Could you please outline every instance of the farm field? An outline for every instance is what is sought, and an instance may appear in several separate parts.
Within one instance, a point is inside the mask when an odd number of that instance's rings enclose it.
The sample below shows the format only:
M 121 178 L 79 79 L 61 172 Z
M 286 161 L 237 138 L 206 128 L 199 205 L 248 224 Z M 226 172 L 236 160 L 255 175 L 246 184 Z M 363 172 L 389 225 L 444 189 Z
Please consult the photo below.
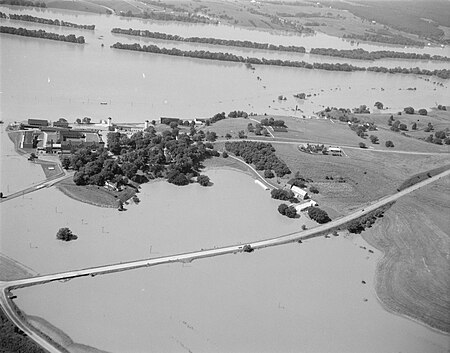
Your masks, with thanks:
M 401 135 L 401 133 L 391 131 L 388 129 L 387 120 L 390 115 L 379 116 L 374 114 L 366 116 L 357 115 L 362 121 L 369 122 L 380 123 L 380 128 L 375 131 L 367 131 L 367 137 L 363 139 L 350 129 L 347 123 L 328 119 L 307 119 L 291 117 L 274 117 L 274 119 L 283 119 L 288 127 L 288 132 L 273 132 L 275 138 L 297 140 L 301 142 L 308 142 L 312 144 L 320 144 L 342 146 L 353 146 L 358 147 L 360 142 L 364 142 L 367 147 L 384 150 L 396 150 L 422 152 L 445 152 L 449 151 L 449 147 L 444 145 L 435 145 L 409 137 Z M 371 143 L 369 136 L 374 135 L 379 138 L 379 143 L 375 144 Z M 395 148 L 387 148 L 384 143 L 389 140 L 394 143 Z M 439 126 L 450 125 L 450 123 L 446 123 L 443 119 L 439 119 L 440 125 Z M 265 117 L 258 116 L 256 119 L 260 120 Z M 430 118 L 433 122 L 437 120 L 436 118 Z M 254 137 L 250 133 L 249 138 Z
M 449 258 L 450 238 L 450 224 L 448 216 L 450 209 L 450 195 L 445 191 L 450 189 L 450 178 L 445 178 L 398 200 L 385 214 L 383 220 L 361 234 L 369 244 L 384 252 L 384 257 L 378 262 L 376 277 L 376 289 L 378 297 L 387 309 L 422 321 L 433 327 L 446 332 L 450 332 L 450 320 L 448 313 L 450 306 L 450 294 L 448 290 L 450 286 L 448 271 L 450 267 Z
M 315 185 L 319 190 L 319 194 L 313 196 L 314 200 L 333 209 L 336 213 L 341 215 L 359 206 L 395 192 L 401 183 L 412 175 L 444 165 L 450 164 L 450 158 L 446 155 L 436 155 L 430 156 L 395 154 L 388 154 L 366 150 L 352 149 L 344 149 L 348 157 L 342 157 L 327 155 L 314 155 L 298 151 L 297 145 L 279 144 L 273 143 L 278 157 L 284 160 L 294 174 L 298 170 L 303 177 L 314 180 L 308 185 Z M 346 183 L 336 182 L 341 176 Z

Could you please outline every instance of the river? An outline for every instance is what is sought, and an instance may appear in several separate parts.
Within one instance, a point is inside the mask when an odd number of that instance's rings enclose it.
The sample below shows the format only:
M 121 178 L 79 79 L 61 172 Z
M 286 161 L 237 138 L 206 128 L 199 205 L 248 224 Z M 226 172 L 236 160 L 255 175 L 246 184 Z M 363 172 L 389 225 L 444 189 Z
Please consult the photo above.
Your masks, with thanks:
M 332 72 L 291 68 L 259 66 L 253 72 L 242 64 L 113 50 L 108 47 L 118 40 L 125 42 L 139 41 L 139 38 L 113 35 L 109 31 L 114 27 L 144 28 L 189 36 L 211 36 L 287 44 L 322 47 L 349 47 L 350 44 L 337 38 L 319 34 L 315 36 L 295 36 L 277 33 L 255 31 L 228 26 L 172 24 L 54 10 L 2 9 L 6 12 L 18 12 L 97 26 L 95 31 L 78 30 L 19 21 L 1 20 L 0 22 L 17 27 L 42 28 L 63 34 L 74 33 L 86 36 L 87 45 L 79 45 L 6 35 L 1 35 L 2 57 L 2 120 L 22 120 L 30 117 L 54 120 L 64 116 L 71 121 L 78 117 L 91 116 L 95 122 L 111 116 L 114 122 L 135 122 L 157 119 L 161 116 L 177 116 L 183 118 L 208 117 L 220 111 L 243 110 L 250 112 L 280 114 L 303 114 L 292 110 L 297 106 L 308 115 L 328 105 L 351 108 L 364 104 L 370 107 L 378 100 L 393 111 L 412 105 L 418 108 L 428 108 L 444 101 L 449 92 L 448 82 L 431 77 L 430 81 L 411 75 L 392 75 L 367 72 Z M 231 52 L 249 55 L 306 60 L 309 55 L 247 50 L 209 45 L 210 50 Z M 425 48 L 421 51 L 450 56 L 448 48 Z M 292 96 L 300 92 L 311 93 L 311 98 L 300 102 Z M 306 61 L 342 61 L 342 59 L 314 56 Z M 199 48 L 197 44 L 173 43 L 171 47 Z M 404 60 L 382 60 L 393 66 L 406 65 Z M 449 67 L 448 63 L 429 62 L 430 67 Z M 422 66 L 423 62 L 409 61 L 409 66 Z M 279 94 L 288 97 L 287 101 L 277 102 Z M 359 66 L 362 61 L 343 60 Z M 378 45 L 376 49 L 390 49 Z M 417 88 L 408 92 L 407 88 Z
M 387 313 L 378 302 L 373 291 L 374 268 L 380 253 L 371 254 L 359 247 L 367 245 L 359 238 L 339 238 L 319 239 L 257 252 L 204 260 L 182 266 L 178 264 L 41 286 L 18 291 L 18 304 L 27 314 L 40 316 L 65 331 L 76 341 L 113 352 L 182 351 L 232 352 L 245 351 L 377 352 L 382 351 L 439 352 L 447 350 L 448 338 L 406 319 Z M 184 118 L 209 117 L 217 112 L 235 110 L 273 114 L 303 114 L 292 110 L 297 104 L 307 114 L 329 105 L 349 108 L 381 101 L 393 111 L 411 105 L 417 108 L 427 108 L 448 101 L 448 82 L 432 78 L 428 81 L 416 76 L 379 74 L 367 72 L 351 73 L 259 66 L 253 71 L 240 64 L 112 50 L 108 46 L 118 40 L 132 42 L 140 39 L 111 35 L 112 27 L 147 29 L 186 36 L 207 36 L 310 47 L 352 48 L 349 42 L 321 34 L 314 36 L 295 36 L 278 32 L 263 32 L 229 26 L 192 25 L 145 21 L 56 10 L 40 10 L 0 7 L 0 11 L 26 14 L 97 26 L 95 32 L 46 26 L 25 22 L 1 20 L 2 25 L 42 28 L 57 33 L 84 35 L 88 43 L 84 46 L 1 34 L 1 118 L 6 122 L 35 118 L 54 120 L 64 116 L 70 121 L 89 115 L 95 121 L 111 116 L 114 122 L 139 122 L 170 115 Z M 200 249 L 275 236 L 299 229 L 306 219 L 290 220 L 275 212 L 278 204 L 247 175 L 229 170 L 209 170 L 214 186 L 205 189 L 196 184 L 181 188 L 163 182 L 142 185 L 140 205 L 126 205 L 126 212 L 86 205 L 68 198 L 56 189 L 46 189 L 0 204 L 1 251 L 42 274 Z M 42 179 L 42 170 L 15 154 L 2 128 L 1 145 L 2 170 L 1 187 L 16 190 Z M 60 227 L 70 227 L 79 238 L 69 243 L 58 242 L 54 237 Z M 428 48 L 402 50 L 450 56 L 448 48 Z M 231 52 L 250 53 L 256 56 L 292 56 L 287 54 L 224 48 Z M 304 102 L 295 100 L 292 95 L 300 92 L 311 93 L 311 97 Z M 392 47 L 361 44 L 364 49 L 379 50 Z M 279 94 L 287 95 L 287 101 L 277 102 Z M 410 66 L 422 66 L 412 61 Z

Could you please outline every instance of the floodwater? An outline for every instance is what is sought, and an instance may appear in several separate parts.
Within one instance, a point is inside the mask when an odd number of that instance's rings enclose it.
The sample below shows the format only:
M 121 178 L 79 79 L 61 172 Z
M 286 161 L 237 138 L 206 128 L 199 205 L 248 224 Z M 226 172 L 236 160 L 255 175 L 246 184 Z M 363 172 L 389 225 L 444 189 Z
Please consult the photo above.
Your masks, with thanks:
M 297 106 L 308 115 L 327 106 L 352 108 L 364 104 L 370 107 L 378 100 L 395 111 L 408 106 L 428 108 L 444 102 L 449 93 L 448 82 L 431 77 L 429 82 L 419 76 L 378 74 L 369 72 L 332 72 L 281 67 L 256 66 L 256 70 L 250 70 L 240 63 L 221 62 L 116 50 L 108 47 L 117 41 L 133 42 L 141 39 L 125 36 L 111 35 L 110 30 L 114 27 L 132 27 L 190 36 L 212 36 L 223 38 L 245 39 L 263 42 L 321 47 L 350 47 L 350 44 L 337 38 L 319 34 L 315 36 L 295 36 L 274 32 L 263 32 L 226 26 L 171 24 L 63 11 L 2 8 L 6 12 L 19 12 L 50 18 L 57 18 L 83 24 L 97 24 L 96 32 L 49 26 L 20 21 L 0 20 L 2 24 L 18 27 L 41 28 L 64 34 L 73 33 L 86 36 L 87 44 L 83 46 L 73 44 L 6 35 L 1 36 L 2 120 L 23 120 L 31 117 L 54 120 L 65 116 L 70 122 L 79 117 L 90 116 L 95 122 L 112 116 L 113 122 L 136 122 L 157 119 L 161 116 L 176 116 L 182 118 L 209 117 L 218 112 L 236 110 L 261 113 L 302 115 L 292 110 Z M 341 62 L 342 59 L 294 54 L 199 45 L 173 42 L 170 47 L 197 48 L 232 52 L 242 55 L 314 61 Z M 387 60 L 375 63 L 390 66 L 449 67 L 448 63 Z M 425 48 L 421 51 L 450 56 L 449 48 Z M 312 95 L 305 101 L 296 100 L 292 95 L 301 92 Z M 287 101 L 277 102 L 279 94 L 288 97 Z M 361 61 L 344 59 L 350 63 L 361 66 Z M 390 49 L 379 45 L 376 49 Z
M 299 230 L 304 223 L 311 228 L 315 224 L 305 217 L 293 220 L 282 216 L 276 211 L 280 201 L 271 199 L 269 193 L 254 183 L 252 178 L 243 173 L 230 170 L 211 170 L 207 172 L 214 185 L 206 188 L 196 184 L 185 187 L 178 187 L 164 181 L 144 184 L 138 196 L 142 201 L 138 204 L 125 205 L 127 212 L 119 212 L 115 209 L 92 206 L 70 199 L 56 189 L 43 189 L 0 205 L 1 216 L 2 252 L 43 274 L 107 264 L 185 252 L 273 237 Z M 75 241 L 67 243 L 56 241 L 56 233 L 60 227 L 69 227 L 79 238 Z M 19 222 L 13 221 L 18 215 L 28 215 Z
M 328 239 L 322 238 L 256 251 L 250 254 L 243 253 L 200 260 L 187 264 L 171 264 L 138 270 L 44 285 L 15 291 L 17 304 L 28 314 L 40 316 L 61 329 L 75 341 L 111 352 L 343 352 L 349 353 L 390 352 L 429 353 L 446 352 L 448 348 L 448 336 L 438 334 L 416 323 L 383 310 L 374 293 L 373 273 L 379 253 L 372 254 L 359 246 L 367 245 L 358 237 L 353 238 L 333 237 Z
M 373 288 L 375 262 L 378 257 L 358 247 L 367 245 L 359 238 L 347 239 L 314 239 L 301 245 L 295 244 L 255 252 L 202 260 L 184 266 L 176 264 L 19 290 L 18 304 L 27 314 L 41 316 L 70 335 L 75 341 L 113 352 L 183 351 L 228 352 L 285 351 L 376 352 L 381 351 L 440 352 L 448 349 L 448 338 L 409 320 L 387 313 L 376 300 Z M 311 47 L 351 48 L 351 43 L 321 34 L 314 36 L 295 36 L 277 32 L 263 32 L 226 26 L 172 24 L 54 10 L 37 10 L 1 7 L 2 12 L 21 13 L 97 26 L 95 32 L 45 26 L 24 22 L 1 20 L 2 25 L 31 28 L 44 28 L 58 33 L 84 35 L 87 41 L 85 46 L 1 34 L 1 119 L 7 122 L 35 118 L 54 120 L 65 116 L 69 121 L 89 115 L 95 121 L 111 116 L 114 122 L 138 122 L 166 116 L 189 118 L 236 110 L 277 114 L 302 114 L 291 110 L 297 105 L 308 113 L 329 105 L 350 108 L 379 101 L 393 110 L 409 106 L 429 108 L 448 99 L 448 82 L 432 78 L 428 81 L 416 76 L 379 74 L 364 72 L 349 73 L 262 66 L 251 72 L 241 64 L 183 58 L 115 50 L 108 47 L 116 41 L 129 42 L 139 40 L 110 34 L 112 27 L 130 27 L 190 36 L 205 36 Z M 0 205 L 1 251 L 42 274 L 209 248 L 277 236 L 300 229 L 306 218 L 292 220 L 277 214 L 278 204 L 247 175 L 229 170 L 212 170 L 207 172 L 215 186 L 205 188 L 195 185 L 180 188 L 163 182 L 142 185 L 139 205 L 129 204 L 126 212 L 91 206 L 69 199 L 56 189 L 43 189 Z M 2 129 L 1 144 L 2 171 L 1 188 L 10 187 L 12 192 L 40 180 L 43 172 L 15 154 Z M 65 244 L 54 239 L 60 227 L 69 227 L 79 238 Z M 230 52 L 289 58 L 293 55 L 226 48 Z M 448 48 L 400 49 L 449 56 Z M 299 92 L 312 93 L 311 98 L 302 103 L 291 96 Z M 390 47 L 360 44 L 370 50 L 394 49 Z M 320 61 L 315 57 L 299 56 L 299 60 Z M 279 94 L 287 96 L 287 101 L 277 102 Z M 187 48 L 206 48 L 190 44 Z M 413 61 L 410 66 L 422 66 Z
M 28 161 L 25 157 L 20 156 L 15 150 L 14 145 L 8 136 L 6 129 L 6 124 L 2 124 L 0 127 L 0 190 L 5 195 L 7 195 L 31 186 L 45 179 L 45 176 L 41 166 Z

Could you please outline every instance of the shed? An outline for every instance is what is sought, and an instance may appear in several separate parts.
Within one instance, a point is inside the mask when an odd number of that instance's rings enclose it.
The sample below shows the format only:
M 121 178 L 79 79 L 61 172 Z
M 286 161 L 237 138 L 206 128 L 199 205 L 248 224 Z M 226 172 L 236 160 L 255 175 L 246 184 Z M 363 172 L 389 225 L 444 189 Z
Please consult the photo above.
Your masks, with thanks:
M 310 207 L 316 206 L 319 204 L 313 200 L 308 200 L 307 202 L 294 206 L 297 212 L 298 213 L 299 213 L 305 210 Z

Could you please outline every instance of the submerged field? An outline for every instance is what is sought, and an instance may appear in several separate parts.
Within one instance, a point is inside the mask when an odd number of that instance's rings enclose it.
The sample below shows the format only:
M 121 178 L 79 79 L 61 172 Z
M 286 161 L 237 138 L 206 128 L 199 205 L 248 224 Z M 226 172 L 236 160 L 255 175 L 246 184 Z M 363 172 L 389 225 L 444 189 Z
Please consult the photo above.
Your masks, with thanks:
M 448 192 L 450 185 L 450 178 L 445 178 L 398 200 L 386 213 L 382 222 L 378 222 L 371 228 L 362 233 L 363 238 L 378 249 L 384 252 L 384 256 L 377 266 L 376 283 L 376 291 L 382 303 L 387 309 L 416 319 L 444 332 L 450 333 L 450 295 L 449 291 L 450 283 L 448 272 L 450 268 L 449 254 L 450 244 L 450 222 L 448 216 L 450 212 L 450 196 Z

